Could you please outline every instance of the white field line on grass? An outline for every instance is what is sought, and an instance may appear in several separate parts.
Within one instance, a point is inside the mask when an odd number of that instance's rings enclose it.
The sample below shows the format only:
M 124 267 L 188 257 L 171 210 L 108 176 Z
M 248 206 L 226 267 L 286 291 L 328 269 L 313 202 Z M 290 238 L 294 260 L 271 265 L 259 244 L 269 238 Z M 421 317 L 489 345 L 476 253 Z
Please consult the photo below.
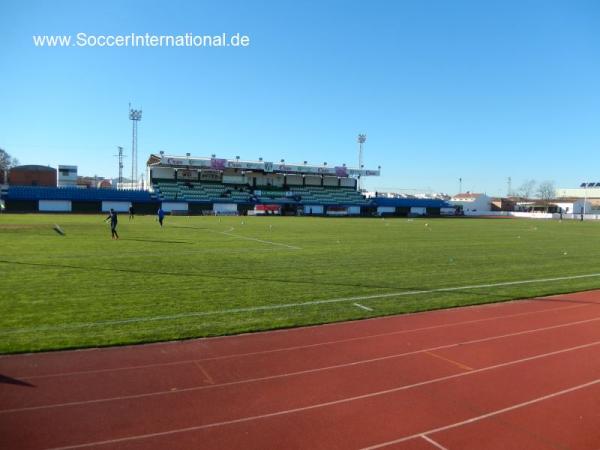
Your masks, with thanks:
M 353 303 L 354 306 L 358 306 L 357 307 L 367 311 L 373 311 L 373 309 L 365 306 L 358 303 Z
M 94 326 L 115 325 L 153 321 L 172 320 L 185 318 L 237 313 L 265 311 L 288 308 L 312 306 L 344 302 L 349 302 L 405 296 L 478 289 L 539 283 L 580 279 L 600 277 L 600 273 L 588 274 L 514 281 L 431 289 L 425 290 L 417 290 L 349 297 L 303 302 L 230 309 L 211 311 L 193 312 L 169 315 L 145 317 L 136 317 L 125 319 L 90 322 L 84 322 L 51 326 L 0 330 L 0 336 L 14 334 L 34 332 L 85 328 Z
M 121 438 L 98 441 L 53 448 L 47 450 L 63 450 L 113 444 L 176 434 L 255 421 L 333 406 L 372 398 L 429 385 L 449 380 L 456 379 L 494 370 L 500 368 L 512 366 L 570 352 L 593 347 L 599 345 L 600 341 L 595 341 L 590 343 L 502 363 L 466 372 L 450 375 L 399 387 L 369 393 L 321 403 L 263 414 L 224 421 L 159 432 L 136 435 Z M 404 441 L 476 421 L 518 408 L 599 383 L 600 378 L 590 382 L 540 397 L 506 408 L 471 418 L 461 422 L 403 437 L 397 440 L 376 445 L 367 449 L 372 449 Z
M 121 396 L 69 402 L 0 410 L 0 414 L 74 406 L 93 404 L 160 396 L 177 395 L 187 392 L 192 392 L 238 385 L 272 380 L 309 374 L 385 361 L 420 354 L 425 354 L 434 351 L 482 343 L 551 330 L 599 321 L 600 317 L 591 319 L 535 329 L 477 339 L 395 354 L 334 365 L 261 377 L 221 383 L 214 383 L 175 390 L 159 391 Z M 21 379 L 30 380 L 36 377 L 20 377 Z M 88 371 L 82 373 L 97 373 L 102 371 Z M 190 361 L 198 365 L 202 360 Z M 472 371 L 477 369 L 468 368 Z
M 233 234 L 232 232 L 235 228 L 230 226 L 230 229 L 222 232 L 217 232 L 217 233 L 229 236 L 240 239 L 248 240 L 278 246 L 282 246 L 288 248 L 298 250 L 303 249 L 300 247 L 282 243 L 279 243 L 271 241 L 263 240 L 256 238 L 248 237 L 237 234 Z
M 508 319 L 530 315 L 561 311 L 590 306 L 587 304 L 579 304 L 563 307 L 517 313 L 449 323 L 400 330 L 326 341 L 308 344 L 241 353 L 236 353 L 218 356 L 173 361 L 120 367 L 64 372 L 40 375 L 20 375 L 19 378 L 28 380 L 96 373 L 102 373 L 129 370 L 135 370 L 156 367 L 160 367 L 209 361 L 238 358 L 284 352 L 325 346 L 378 338 L 382 337 L 399 335 L 472 324 L 503 319 Z M 98 350 L 98 348 L 87 348 L 73 351 L 86 352 Z M 163 345 L 166 343 L 153 343 L 148 345 Z M 12 355 L 0 355 L 0 358 L 6 358 Z M 431 351 L 438 350 L 438 347 L 427 349 Z M 268 333 L 280 332 L 282 330 L 276 330 Z M 234 336 L 223 336 L 228 339 Z M 530 331 L 541 331 L 538 329 Z M 173 343 L 178 341 L 169 341 Z M 567 323 L 570 325 L 575 323 Z

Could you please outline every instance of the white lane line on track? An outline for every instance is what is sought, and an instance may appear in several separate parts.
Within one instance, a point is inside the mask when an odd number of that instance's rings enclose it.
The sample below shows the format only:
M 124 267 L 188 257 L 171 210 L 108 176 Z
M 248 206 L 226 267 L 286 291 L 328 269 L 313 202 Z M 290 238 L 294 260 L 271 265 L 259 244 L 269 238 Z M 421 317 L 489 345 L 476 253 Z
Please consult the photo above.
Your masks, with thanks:
M 434 429 L 426 431 L 426 432 L 404 437 L 395 440 L 382 443 L 372 446 L 363 448 L 362 450 L 373 450 L 402 442 L 422 436 L 432 434 L 470 424 L 491 417 L 515 410 L 527 406 L 541 402 L 582 389 L 595 385 L 600 383 L 600 379 L 595 379 L 595 380 L 575 386 L 527 401 L 513 405 L 512 406 L 497 410 L 459 422 Z
M 236 381 L 218 384 L 207 385 L 180 389 L 176 391 L 160 391 L 148 393 L 125 396 L 114 397 L 58 404 L 44 405 L 12 409 L 0 410 L 0 414 L 24 411 L 56 408 L 125 400 L 130 400 L 149 397 L 160 396 L 205 390 L 212 388 L 218 388 L 256 382 L 268 381 L 270 380 L 301 375 L 310 374 L 330 370 L 366 364 L 403 357 L 422 353 L 426 354 L 432 351 L 474 344 L 543 331 L 587 323 L 595 321 L 600 321 L 600 317 L 592 319 L 519 332 L 451 344 L 425 349 L 352 362 L 330 366 L 257 378 Z M 482 369 L 475 369 L 464 366 L 462 369 L 470 373 L 475 373 Z
M 527 284 L 542 283 L 600 277 L 600 273 L 525 280 L 484 284 L 409 291 L 340 298 L 293 303 L 242 308 L 235 308 L 223 310 L 185 313 L 150 317 L 137 317 L 126 319 L 89 322 L 30 328 L 23 328 L 4 330 L 0 330 L 0 336 L 13 334 L 71 329 L 77 329 L 108 325 L 120 325 L 133 323 L 180 319 L 185 318 L 249 312 L 264 311 L 297 307 L 315 306 L 319 305 L 352 301 L 377 299 L 446 292 Z
M 358 303 L 353 303 L 353 305 L 364 310 L 371 311 L 373 311 L 373 309 L 365 306 Z
M 499 368 L 506 367 L 582 349 L 600 345 L 600 340 L 586 344 L 524 358 L 490 366 L 468 372 L 451 375 L 413 384 L 385 390 L 318 404 L 270 413 L 213 423 L 160 432 L 143 434 L 108 440 L 91 442 L 54 448 L 47 450 L 64 450 L 112 444 L 195 431 L 199 430 L 243 423 L 317 409 L 385 395 L 457 378 L 470 376 L 474 374 L 490 371 Z M 382 444 L 377 446 L 389 445 L 418 437 L 422 434 L 430 434 L 450 428 L 475 421 L 533 403 L 600 382 L 600 378 L 592 382 L 542 397 L 508 408 L 496 411 L 464 421 L 458 423 L 408 436 Z M 379 447 L 368 447 L 371 449 Z
M 562 307 L 517 313 L 470 320 L 429 326 L 369 335 L 316 343 L 251 352 L 226 355 L 205 358 L 182 360 L 170 362 L 148 364 L 142 365 L 101 369 L 56 373 L 52 374 L 27 376 L 21 375 L 15 375 L 17 378 L 29 380 L 44 378 L 58 377 L 83 374 L 90 374 L 108 372 L 149 368 L 218 360 L 238 358 L 273 353 L 305 349 L 335 344 L 395 335 L 406 334 L 410 333 L 470 324 L 537 314 L 560 311 L 585 307 L 590 306 L 587 304 L 578 304 Z M 89 349 L 84 349 L 83 351 L 89 351 Z
M 420 436 L 420 437 L 428 442 L 432 445 L 441 450 L 448 450 L 448 449 L 424 434 Z

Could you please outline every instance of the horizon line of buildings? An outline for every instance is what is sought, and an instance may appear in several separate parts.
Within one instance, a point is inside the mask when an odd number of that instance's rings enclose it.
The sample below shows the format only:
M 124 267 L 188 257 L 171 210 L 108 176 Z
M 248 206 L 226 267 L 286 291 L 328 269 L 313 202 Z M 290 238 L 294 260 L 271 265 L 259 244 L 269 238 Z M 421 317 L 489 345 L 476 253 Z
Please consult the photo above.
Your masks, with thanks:
M 600 183 L 583 183 L 577 188 L 559 188 L 555 190 L 554 198 L 544 200 L 513 195 L 504 197 L 490 196 L 484 193 L 463 192 L 452 196 L 444 193 L 420 192 L 416 190 L 401 192 L 362 191 L 366 198 L 427 199 L 444 200 L 462 209 L 464 213 L 474 213 L 484 211 L 527 211 L 572 212 L 600 210 Z M 76 165 L 59 165 L 57 169 L 50 166 L 34 165 L 15 166 L 7 171 L 0 171 L 0 185 L 90 188 L 131 190 L 149 188 L 143 181 L 139 183 L 123 178 L 119 184 L 119 178 L 110 178 L 98 176 L 80 176 Z M 161 156 L 151 155 L 149 162 L 160 159 L 187 167 L 191 164 L 198 166 L 203 165 L 214 169 L 213 165 L 218 164 L 224 168 L 230 165 L 241 170 L 247 166 L 248 170 L 259 170 L 248 165 L 264 164 L 268 166 L 267 170 L 288 172 L 292 171 L 303 172 L 307 170 L 349 176 L 351 171 L 356 175 L 379 175 L 379 170 L 352 169 L 344 167 L 327 167 L 326 163 L 321 166 L 291 166 L 282 161 L 276 165 L 260 160 L 256 162 L 210 158 L 190 158 L 189 153 L 186 158 L 166 156 L 161 152 Z

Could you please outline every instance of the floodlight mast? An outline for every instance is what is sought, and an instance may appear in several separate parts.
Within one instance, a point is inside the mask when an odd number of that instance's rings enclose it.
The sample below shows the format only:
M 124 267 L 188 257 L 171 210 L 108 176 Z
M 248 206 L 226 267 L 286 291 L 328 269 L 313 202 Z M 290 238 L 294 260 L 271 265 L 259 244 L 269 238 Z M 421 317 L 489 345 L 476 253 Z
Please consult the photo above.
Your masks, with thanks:
M 359 169 L 363 169 L 363 146 L 366 141 L 367 136 L 365 135 L 367 134 L 358 134 L 357 141 L 359 145 L 358 154 L 358 163 Z M 362 191 L 362 178 L 360 174 L 358 177 L 358 189 Z
M 141 120 L 142 116 L 142 110 L 137 110 L 131 109 L 131 104 L 129 104 L 129 118 L 132 122 L 132 166 L 131 185 L 133 190 L 135 182 L 137 185 L 137 123 Z
M 118 150 L 118 154 L 113 156 L 118 157 L 118 161 L 119 175 L 118 182 L 122 189 L 123 177 L 123 167 L 124 169 L 123 158 L 125 157 L 123 153 L 123 147 L 119 146 L 117 146 Z

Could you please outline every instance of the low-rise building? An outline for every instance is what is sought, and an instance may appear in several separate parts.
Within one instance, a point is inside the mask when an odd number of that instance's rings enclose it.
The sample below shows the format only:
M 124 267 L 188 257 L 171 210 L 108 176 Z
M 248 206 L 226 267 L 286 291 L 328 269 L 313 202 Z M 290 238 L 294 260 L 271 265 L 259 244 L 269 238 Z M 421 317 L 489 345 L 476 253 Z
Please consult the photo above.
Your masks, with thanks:
M 77 166 L 65 165 L 58 165 L 58 187 L 76 187 L 78 178 L 77 171 Z
M 11 168 L 8 174 L 8 184 L 16 186 L 36 186 L 57 187 L 57 170 L 49 166 L 33 165 L 24 165 Z
M 451 199 L 449 203 L 460 208 L 465 215 L 476 215 L 480 213 L 488 212 L 492 210 L 492 199 L 485 194 L 481 193 L 475 193 L 467 192 L 455 195 Z

